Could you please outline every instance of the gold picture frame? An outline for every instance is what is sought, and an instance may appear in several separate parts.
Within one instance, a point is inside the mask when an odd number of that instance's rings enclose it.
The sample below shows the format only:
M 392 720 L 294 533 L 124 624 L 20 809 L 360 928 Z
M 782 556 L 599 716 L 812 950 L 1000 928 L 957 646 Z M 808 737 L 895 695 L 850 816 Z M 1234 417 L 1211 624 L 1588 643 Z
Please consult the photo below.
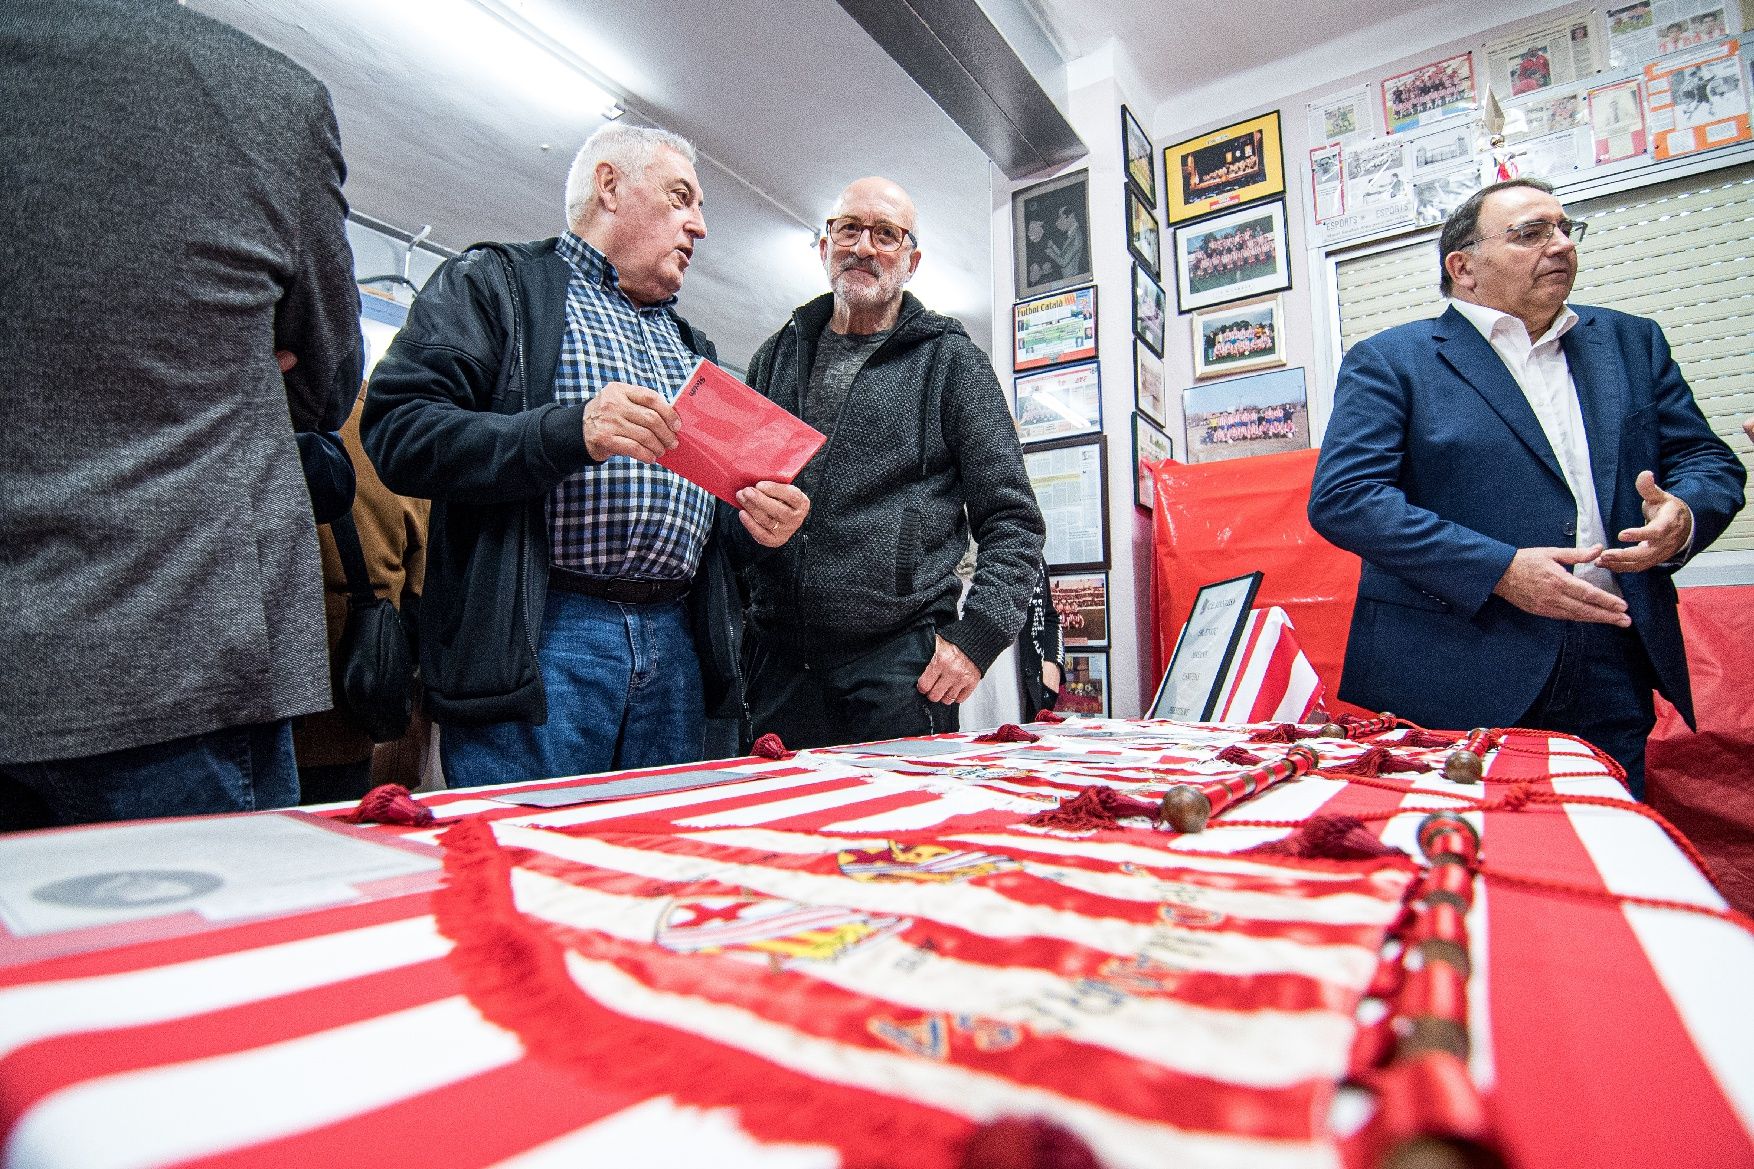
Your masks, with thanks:
M 1279 112 L 1275 110 L 1171 145 L 1164 150 L 1165 208 L 1167 224 L 1179 223 L 1285 193 L 1285 185 Z

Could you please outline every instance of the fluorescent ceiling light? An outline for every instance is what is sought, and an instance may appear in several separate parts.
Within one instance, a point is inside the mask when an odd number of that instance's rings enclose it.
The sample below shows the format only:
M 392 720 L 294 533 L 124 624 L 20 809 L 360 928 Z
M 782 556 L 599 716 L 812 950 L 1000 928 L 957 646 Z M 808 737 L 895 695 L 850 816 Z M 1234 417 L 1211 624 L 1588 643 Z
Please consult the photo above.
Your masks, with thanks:
M 594 91 L 594 99 L 588 107 L 606 121 L 614 121 L 626 112 L 603 81 L 597 69 L 586 59 L 527 17 L 528 5 L 524 0 L 468 0 L 476 7 L 491 15 L 505 26 L 579 74 L 582 81 Z

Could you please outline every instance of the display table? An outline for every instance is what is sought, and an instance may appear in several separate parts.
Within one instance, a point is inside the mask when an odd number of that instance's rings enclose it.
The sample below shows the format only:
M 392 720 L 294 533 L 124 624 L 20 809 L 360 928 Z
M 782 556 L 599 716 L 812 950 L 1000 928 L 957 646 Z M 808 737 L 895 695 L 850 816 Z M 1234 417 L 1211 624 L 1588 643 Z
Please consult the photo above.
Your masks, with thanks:
M 1035 741 L 980 742 L 967 735 L 420 797 L 440 821 L 427 827 L 342 824 L 339 812 L 267 814 L 0 837 L 0 1130 L 6 1167 L 113 1169 L 168 1165 L 408 1167 L 697 1166 L 799 1169 L 833 1166 L 1330 1166 L 1376 1164 L 1421 1135 L 1493 1148 L 1514 1167 L 1754 1165 L 1754 939 L 1658 823 L 1626 808 L 1603 760 L 1577 740 L 1513 731 L 1486 758 L 1484 785 L 1441 779 L 1445 747 L 1409 745 L 1405 729 L 1354 739 L 1267 736 L 1265 728 L 1081 720 L 1023 728 Z M 1217 813 L 1204 831 L 1176 833 L 1145 815 L 1174 784 L 1204 787 L 1249 776 L 1277 781 Z M 1283 778 L 1302 746 L 1317 752 L 1315 770 Z M 1426 814 L 1456 808 L 1474 834 Z

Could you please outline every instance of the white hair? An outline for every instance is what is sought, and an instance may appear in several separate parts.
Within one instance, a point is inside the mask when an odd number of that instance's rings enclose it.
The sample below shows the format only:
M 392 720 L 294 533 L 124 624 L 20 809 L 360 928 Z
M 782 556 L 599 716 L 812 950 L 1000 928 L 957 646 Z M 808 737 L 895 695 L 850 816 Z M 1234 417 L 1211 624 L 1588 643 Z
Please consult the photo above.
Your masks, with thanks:
M 577 224 L 595 199 L 595 169 L 600 162 L 609 162 L 632 181 L 640 181 L 658 148 L 665 147 L 675 151 L 693 164 L 696 160 L 696 150 L 692 144 L 677 134 L 662 129 L 612 123 L 600 128 L 587 139 L 573 160 L 566 182 L 564 210 L 568 227 Z

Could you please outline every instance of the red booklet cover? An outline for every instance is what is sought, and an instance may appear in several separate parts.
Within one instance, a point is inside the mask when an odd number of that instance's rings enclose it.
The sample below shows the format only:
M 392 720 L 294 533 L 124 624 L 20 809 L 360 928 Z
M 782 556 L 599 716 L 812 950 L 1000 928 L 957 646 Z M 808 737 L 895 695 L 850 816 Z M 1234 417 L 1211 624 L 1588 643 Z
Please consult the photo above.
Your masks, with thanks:
M 824 435 L 752 389 L 715 364 L 702 359 L 680 392 L 674 406 L 683 421 L 678 446 L 660 458 L 658 463 L 736 507 L 736 492 L 763 480 L 789 484 L 825 441 Z

